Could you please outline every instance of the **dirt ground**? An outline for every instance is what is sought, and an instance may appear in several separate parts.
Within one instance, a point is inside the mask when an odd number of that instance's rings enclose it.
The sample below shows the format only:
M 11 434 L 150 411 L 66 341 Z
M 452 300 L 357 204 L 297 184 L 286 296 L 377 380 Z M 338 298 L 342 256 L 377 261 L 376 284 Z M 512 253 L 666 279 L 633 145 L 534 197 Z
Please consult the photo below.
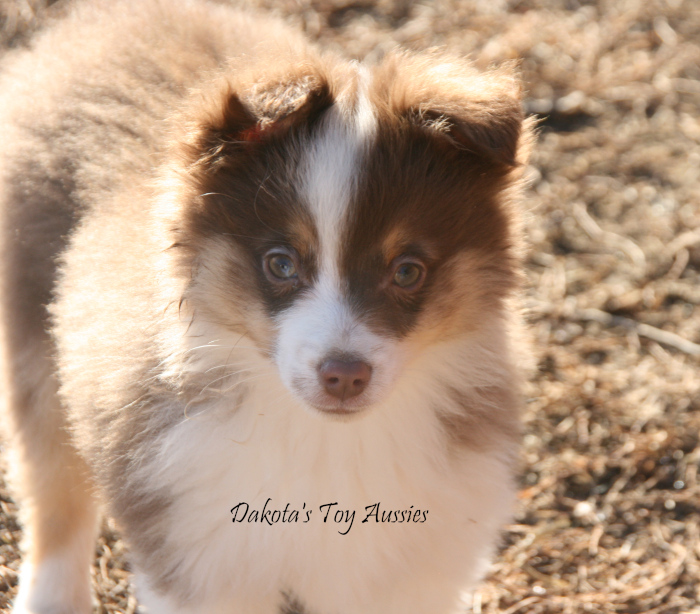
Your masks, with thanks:
M 528 111 L 542 118 L 538 145 L 528 172 L 531 184 L 527 197 L 530 252 L 526 303 L 538 366 L 528 383 L 520 497 L 514 520 L 504 533 L 503 546 L 484 585 L 474 594 L 471 612 L 489 614 L 617 613 L 632 614 L 700 614 L 700 157 L 700 3 L 695 0 L 299 0 L 255 0 L 252 4 L 275 11 L 301 26 L 311 38 L 358 58 L 375 57 L 396 44 L 411 48 L 439 46 L 472 56 L 482 66 L 520 57 Z M 100 612 L 134 612 L 121 544 L 107 526 L 97 549 L 94 583 L 101 600 Z M 7 607 L 15 591 L 19 532 L 9 494 L 0 489 L 0 608 Z M 23 44 L 36 24 L 37 0 L 0 0 L 2 47 Z

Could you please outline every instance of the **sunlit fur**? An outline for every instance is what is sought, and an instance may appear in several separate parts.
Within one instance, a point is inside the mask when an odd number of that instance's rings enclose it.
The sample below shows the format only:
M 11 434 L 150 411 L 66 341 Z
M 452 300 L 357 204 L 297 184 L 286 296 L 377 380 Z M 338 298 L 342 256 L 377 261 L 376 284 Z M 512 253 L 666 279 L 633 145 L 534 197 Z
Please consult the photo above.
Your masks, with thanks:
M 512 66 L 481 74 L 467 62 L 443 54 L 395 52 L 369 67 L 318 51 L 281 23 L 204 2 L 122 1 L 85 3 L 41 34 L 31 49 L 12 54 L 0 82 L 1 307 L 3 376 L 13 484 L 25 527 L 24 560 L 14 614 L 85 614 L 91 610 L 89 571 L 99 507 L 116 520 L 134 561 L 136 594 L 148 614 L 439 614 L 459 611 L 460 596 L 482 576 L 510 510 L 519 435 L 516 295 L 521 276 L 520 179 L 532 139 Z M 372 371 L 367 387 L 352 399 L 331 396 L 319 380 L 319 366 L 327 359 L 363 361 Z M 272 509 L 312 510 L 311 521 L 287 524 L 233 523 L 230 510 L 241 501 L 260 510 L 269 498 Z M 383 510 L 425 510 L 425 522 L 404 524 L 361 522 L 375 502 Z M 276 248 L 293 255 L 298 278 L 278 281 L 265 273 L 265 255 Z M 408 258 L 425 272 L 416 287 L 394 284 L 395 264 Z M 353 526 L 322 521 L 321 504 L 355 511 Z

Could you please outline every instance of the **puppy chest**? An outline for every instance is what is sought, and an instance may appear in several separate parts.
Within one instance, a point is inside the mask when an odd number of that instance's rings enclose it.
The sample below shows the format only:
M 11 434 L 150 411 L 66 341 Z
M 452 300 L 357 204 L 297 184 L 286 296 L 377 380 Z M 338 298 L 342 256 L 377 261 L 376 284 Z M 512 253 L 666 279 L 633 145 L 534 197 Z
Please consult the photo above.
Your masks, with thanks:
M 482 460 L 470 470 L 467 462 L 456 465 L 447 471 L 430 460 L 419 448 L 398 446 L 388 432 L 379 437 L 380 421 L 367 434 L 348 429 L 328 429 L 328 424 L 303 413 L 291 421 L 284 411 L 259 412 L 256 407 L 244 408 L 227 422 L 194 417 L 167 434 L 153 468 L 154 484 L 166 484 L 173 497 L 164 522 L 167 546 L 164 555 L 178 560 L 174 566 L 189 576 L 195 586 L 217 585 L 236 595 L 262 595 L 274 591 L 293 591 L 300 596 L 313 595 L 319 605 L 356 601 L 359 595 L 381 595 L 386 583 L 415 576 L 423 569 L 449 574 L 460 568 L 465 550 L 483 540 L 480 535 L 507 506 L 501 488 L 489 490 L 506 479 L 499 464 Z

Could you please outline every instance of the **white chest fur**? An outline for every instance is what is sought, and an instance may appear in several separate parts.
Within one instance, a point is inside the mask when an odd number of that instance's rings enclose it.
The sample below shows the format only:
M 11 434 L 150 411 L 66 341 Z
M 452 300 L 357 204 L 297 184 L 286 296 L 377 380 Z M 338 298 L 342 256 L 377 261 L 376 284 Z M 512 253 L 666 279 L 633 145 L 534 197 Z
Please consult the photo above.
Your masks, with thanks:
M 280 383 L 267 381 L 251 387 L 241 406 L 234 410 L 221 399 L 200 410 L 164 435 L 152 477 L 160 486 L 166 485 L 174 497 L 167 528 L 169 549 L 177 559 L 177 568 L 194 588 L 194 609 L 161 602 L 144 587 L 140 596 L 150 613 L 202 611 L 272 614 L 279 611 L 283 591 L 293 596 L 309 614 L 433 613 L 450 611 L 461 587 L 468 588 L 481 572 L 494 542 L 497 528 L 508 517 L 511 495 L 511 448 L 478 452 L 452 450 L 431 405 L 411 391 L 397 392 L 386 405 L 374 407 L 368 415 L 348 422 L 336 422 L 308 413 L 292 399 Z M 364 521 L 377 503 L 380 521 L 383 512 L 422 511 L 415 522 L 377 522 L 374 514 Z M 283 511 L 287 505 L 288 514 L 265 514 L 261 510 Z M 293 509 L 299 512 L 297 522 L 291 521 Z

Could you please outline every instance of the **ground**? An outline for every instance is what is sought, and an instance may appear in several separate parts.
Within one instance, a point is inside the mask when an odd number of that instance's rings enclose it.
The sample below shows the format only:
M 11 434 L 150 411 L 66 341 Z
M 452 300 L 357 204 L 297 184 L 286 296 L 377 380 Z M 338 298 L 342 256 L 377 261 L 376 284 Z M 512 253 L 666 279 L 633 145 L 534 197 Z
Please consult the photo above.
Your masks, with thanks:
M 373 57 L 398 44 L 412 49 L 439 46 L 471 56 L 482 66 L 512 59 L 521 59 L 526 109 L 541 119 L 538 143 L 528 174 L 530 185 L 526 201 L 530 247 L 526 306 L 537 364 L 527 384 L 520 501 L 490 575 L 474 596 L 471 613 L 496 614 L 612 613 L 621 614 L 700 614 L 700 286 L 700 4 L 695 0 L 354 0 L 256 0 L 252 4 L 277 12 L 303 28 L 311 38 L 358 58 Z M 107 526 L 97 549 L 94 583 L 102 604 L 98 612 L 134 612 L 135 602 L 129 595 L 122 545 Z M 19 532 L 9 494 L 0 489 L 0 608 L 7 607 L 15 590 Z M 39 0 L 0 0 L 2 47 L 24 44 L 42 18 Z

